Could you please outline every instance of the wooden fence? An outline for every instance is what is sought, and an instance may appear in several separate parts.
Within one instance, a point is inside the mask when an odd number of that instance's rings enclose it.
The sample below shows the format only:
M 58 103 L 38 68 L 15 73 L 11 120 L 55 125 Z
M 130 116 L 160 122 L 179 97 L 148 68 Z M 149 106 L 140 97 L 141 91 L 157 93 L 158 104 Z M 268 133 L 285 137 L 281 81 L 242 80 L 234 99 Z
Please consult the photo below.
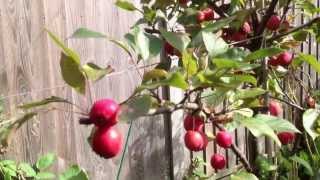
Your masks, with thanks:
M 121 39 L 128 30 L 138 16 L 134 17 L 129 13 L 119 10 L 113 5 L 114 1 L 96 0 L 0 0 L 0 92 L 5 98 L 5 104 L 8 111 L 13 110 L 16 105 L 21 103 L 44 98 L 53 95 L 64 97 L 88 109 L 92 102 L 92 98 L 79 96 L 64 84 L 60 74 L 59 59 L 59 50 L 50 40 L 43 28 L 49 29 L 65 39 L 66 43 L 80 53 L 83 63 L 91 61 L 103 66 L 110 65 L 120 72 L 105 78 L 97 83 L 93 89 L 94 98 L 111 97 L 121 102 L 132 93 L 139 77 L 135 71 L 129 68 L 130 63 L 125 55 L 120 49 L 104 40 L 72 40 L 68 38 L 78 27 L 86 27 L 105 33 L 113 37 Z M 78 116 L 72 112 L 73 108 L 66 105 L 59 105 L 65 112 L 59 111 L 42 114 L 24 126 L 14 139 L 13 145 L 4 158 L 11 158 L 23 161 L 33 162 L 42 154 L 49 152 L 56 153 L 59 157 L 55 170 L 60 171 L 70 164 L 78 163 L 88 171 L 90 178 L 95 180 L 114 179 L 119 165 L 120 157 L 109 160 L 102 159 L 93 153 L 86 140 L 90 132 L 89 128 L 81 126 L 77 123 Z M 239 162 L 231 151 L 222 149 L 210 142 L 206 152 L 195 153 L 191 155 L 184 146 L 183 137 L 185 132 L 181 122 L 183 111 L 173 113 L 171 118 L 165 117 L 142 118 L 134 122 L 133 129 L 124 163 L 121 179 L 139 180 L 146 179 L 160 180 L 169 179 L 181 179 L 190 161 L 190 156 L 201 156 L 208 160 L 213 152 L 224 153 L 229 161 L 227 167 L 233 169 Z M 237 129 L 233 135 L 236 143 L 243 152 L 248 156 L 252 153 L 248 144 L 248 133 L 243 129 Z M 300 50 L 320 56 L 318 46 L 312 38 L 303 44 Z M 320 86 L 317 81 L 318 75 L 305 66 L 304 70 L 309 73 L 315 86 Z M 181 93 L 173 89 L 170 91 L 172 100 L 179 100 Z M 128 124 L 121 124 L 120 128 L 125 135 L 128 129 Z M 296 23 L 300 24 L 304 17 L 297 16 Z M 229 170 L 219 172 L 219 176 L 223 177 Z M 292 110 L 287 108 L 284 114 L 287 116 Z M 216 131 L 209 124 L 206 129 Z M 303 97 L 302 89 L 298 89 L 298 93 Z M 213 172 L 211 168 L 206 168 L 207 173 Z M 300 73 L 302 80 L 307 78 Z

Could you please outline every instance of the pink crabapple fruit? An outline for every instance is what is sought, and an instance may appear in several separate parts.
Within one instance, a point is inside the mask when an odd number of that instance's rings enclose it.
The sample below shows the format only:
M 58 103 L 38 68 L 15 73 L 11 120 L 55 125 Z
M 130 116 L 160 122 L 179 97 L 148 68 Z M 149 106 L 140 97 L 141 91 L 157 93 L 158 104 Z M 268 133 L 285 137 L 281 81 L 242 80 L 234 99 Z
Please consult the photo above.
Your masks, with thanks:
M 107 127 L 108 126 L 104 127 L 101 127 L 97 128 L 93 135 L 92 140 L 92 148 L 94 152 L 95 152 L 102 157 L 107 158 L 105 159 L 111 158 L 115 156 L 121 151 L 122 147 L 122 136 L 120 132 L 113 126 Z
M 225 167 L 226 163 L 225 157 L 219 154 L 216 154 L 212 155 L 210 162 L 210 163 L 212 167 L 213 168 L 217 170 L 223 169 Z
M 114 100 L 110 99 L 103 99 L 96 101 L 91 108 L 90 114 L 89 115 L 90 121 L 94 124 L 99 127 L 116 125 L 115 124 L 118 122 L 118 116 L 120 108 L 119 104 L 117 104 Z
M 219 131 L 216 135 L 216 141 L 219 146 L 223 148 L 229 148 L 232 144 L 232 138 L 231 134 L 225 131 Z

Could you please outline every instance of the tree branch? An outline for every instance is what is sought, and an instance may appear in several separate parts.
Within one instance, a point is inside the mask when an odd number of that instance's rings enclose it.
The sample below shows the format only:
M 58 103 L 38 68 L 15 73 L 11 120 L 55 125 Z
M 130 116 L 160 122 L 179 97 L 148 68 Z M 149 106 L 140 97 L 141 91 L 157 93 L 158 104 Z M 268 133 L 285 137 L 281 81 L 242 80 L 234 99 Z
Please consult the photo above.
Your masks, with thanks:
M 320 17 L 315 17 L 315 18 L 304 24 L 300 26 L 294 28 L 289 31 L 286 32 L 281 34 L 278 34 L 274 36 L 267 40 L 268 43 L 270 43 L 275 40 L 288 35 L 295 32 L 307 27 L 308 27 L 314 24 L 315 23 L 319 23 L 320 21 Z
M 278 2 L 278 0 L 272 0 L 270 4 L 268 9 L 267 9 L 266 13 L 263 17 L 260 23 L 260 24 L 255 32 L 254 36 L 259 36 L 263 34 L 265 28 L 267 23 L 270 18 L 274 13 L 274 10 Z M 253 50 L 256 50 L 260 48 L 261 46 L 263 36 L 262 36 L 251 43 L 252 47 L 249 49 Z
M 303 111 L 306 110 L 302 107 L 296 104 L 290 102 L 283 99 L 272 96 L 270 96 L 270 98 L 278 100 L 287 104 L 299 110 Z

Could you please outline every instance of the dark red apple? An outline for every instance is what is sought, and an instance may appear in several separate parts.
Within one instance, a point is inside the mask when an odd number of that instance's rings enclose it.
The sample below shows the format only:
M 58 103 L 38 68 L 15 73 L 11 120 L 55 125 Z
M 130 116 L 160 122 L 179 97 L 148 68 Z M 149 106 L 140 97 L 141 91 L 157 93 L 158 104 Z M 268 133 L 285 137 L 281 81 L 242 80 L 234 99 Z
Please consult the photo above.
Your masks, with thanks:
M 270 65 L 274 66 L 278 66 L 279 64 L 278 59 L 277 61 L 277 57 L 273 56 L 269 58 L 268 63 Z
M 217 154 L 213 154 L 215 155 L 212 155 L 210 162 L 210 163 L 212 167 L 213 168 L 217 170 L 223 169 L 225 167 L 226 163 L 225 157 L 223 155 Z
M 280 17 L 276 15 L 272 15 L 268 21 L 266 25 L 267 29 L 272 30 L 270 31 L 274 31 L 276 30 L 280 27 L 280 23 L 281 21 Z
M 287 66 L 291 64 L 293 58 L 293 54 L 289 52 L 284 52 L 280 54 L 277 58 L 277 59 L 279 63 L 279 65 L 283 66 Z
M 196 131 L 194 131 L 190 130 L 186 132 L 184 139 L 186 147 L 191 151 L 201 151 L 203 148 L 205 144 L 205 141 L 202 134 L 200 132 Z
M 197 16 L 198 17 L 196 17 L 198 22 L 200 23 L 204 21 L 205 21 L 206 17 L 205 13 L 202 11 L 198 11 Z
M 170 44 L 167 42 L 165 42 L 164 47 L 165 53 L 168 55 L 174 55 L 174 47 Z
M 289 144 L 293 142 L 295 138 L 295 134 L 291 132 L 280 132 L 282 133 L 278 133 L 278 137 L 280 141 L 283 145 L 285 145 Z
M 93 151 L 97 153 L 99 155 L 105 158 L 111 158 L 115 156 L 121 151 L 122 145 L 122 136 L 120 132 L 112 126 L 108 127 L 99 127 L 94 133 L 92 139 L 92 147 Z
M 270 101 L 269 104 L 269 106 L 268 106 L 270 114 L 274 116 L 278 116 L 281 115 L 282 111 L 282 107 L 281 107 L 280 103 L 279 103 L 275 101 Z
M 205 14 L 205 21 L 209 21 L 214 20 L 215 14 L 214 16 L 214 12 L 211 8 L 207 8 L 201 11 Z
M 179 4 L 182 5 L 187 5 L 187 3 L 191 0 L 179 0 Z
M 223 131 L 219 131 L 216 135 L 216 141 L 219 146 L 223 148 L 229 148 L 232 144 L 232 138 L 231 134 L 227 133 L 229 132 Z
M 203 131 L 204 123 L 204 121 L 200 116 L 188 114 L 185 118 L 184 121 L 184 126 L 185 130 L 188 130 Z
M 92 107 L 89 115 L 90 121 L 94 124 L 99 127 L 107 126 L 111 126 L 117 123 L 118 121 L 118 116 L 120 108 L 119 104 L 114 101 L 115 100 L 109 99 L 102 99 L 95 102 Z
M 240 32 L 236 32 L 232 34 L 231 39 L 232 41 L 236 41 L 236 42 L 244 40 L 247 38 L 247 34 L 243 32 L 239 31 Z

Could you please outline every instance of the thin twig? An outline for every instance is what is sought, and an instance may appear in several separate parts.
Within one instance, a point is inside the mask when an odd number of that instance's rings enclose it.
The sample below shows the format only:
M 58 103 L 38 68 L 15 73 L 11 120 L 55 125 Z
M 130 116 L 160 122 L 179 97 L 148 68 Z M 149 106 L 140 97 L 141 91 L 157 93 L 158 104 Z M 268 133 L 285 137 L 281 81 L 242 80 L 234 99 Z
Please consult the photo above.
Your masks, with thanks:
M 319 23 L 320 21 L 320 17 L 315 17 L 315 18 L 306 23 L 294 28 L 289 31 L 285 32 L 281 34 L 278 34 L 274 36 L 267 40 L 268 43 L 272 43 L 273 41 L 288 35 L 293 33 L 302 29 L 310 26 L 314 24 L 315 23 Z
M 270 97 L 270 98 L 278 100 L 287 104 L 302 111 L 306 110 L 302 107 L 294 103 L 292 103 L 283 99 L 277 97 L 271 96 Z

